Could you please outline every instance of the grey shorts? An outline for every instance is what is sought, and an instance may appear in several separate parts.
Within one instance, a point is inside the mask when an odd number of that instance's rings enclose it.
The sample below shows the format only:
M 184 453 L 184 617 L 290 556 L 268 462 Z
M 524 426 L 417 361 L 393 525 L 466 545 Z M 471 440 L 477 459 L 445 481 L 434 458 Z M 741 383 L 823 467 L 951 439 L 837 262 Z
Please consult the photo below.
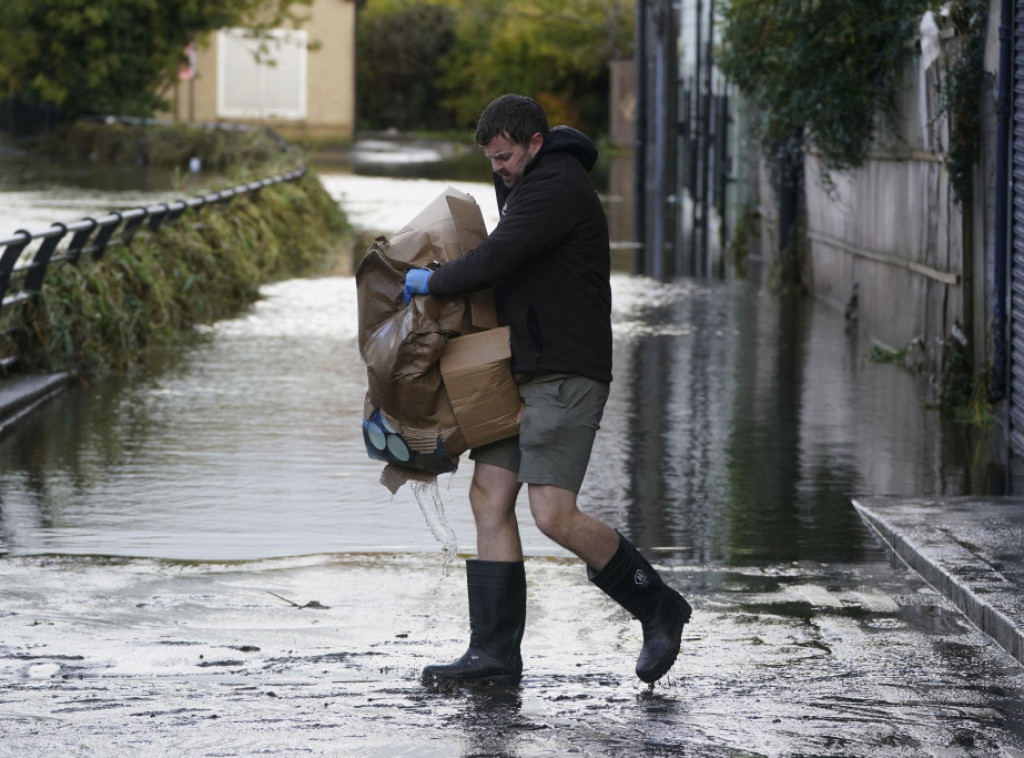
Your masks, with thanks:
M 609 384 L 576 375 L 556 374 L 528 375 L 517 374 L 516 379 L 525 407 L 518 436 L 476 448 L 469 453 L 472 460 L 497 466 L 517 473 L 520 483 L 552 485 L 579 493 L 586 472 L 595 438 L 609 393 Z

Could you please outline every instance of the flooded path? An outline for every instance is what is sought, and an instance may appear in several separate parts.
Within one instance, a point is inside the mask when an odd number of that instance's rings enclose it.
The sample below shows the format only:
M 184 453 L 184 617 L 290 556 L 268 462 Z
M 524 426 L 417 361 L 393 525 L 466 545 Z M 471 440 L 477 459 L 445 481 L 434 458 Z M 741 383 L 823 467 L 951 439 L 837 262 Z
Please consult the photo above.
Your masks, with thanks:
M 249 562 L 198 564 L 49 557 L 5 560 L 1 628 L 0 754 L 12 756 L 248 756 L 252 755 L 405 756 L 1018 756 L 1022 743 L 1022 668 L 947 608 L 936 593 L 886 564 L 738 568 L 668 564 L 666 579 L 687 590 L 697 610 L 677 666 L 651 691 L 632 676 L 639 630 L 589 585 L 579 566 L 563 560 L 531 558 L 526 566 L 530 585 L 524 679 L 518 691 L 430 693 L 417 683 L 421 666 L 463 652 L 465 603 L 461 572 L 444 580 L 432 555 L 346 554 Z
M 136 377 L 81 386 L 46 405 L 0 445 L 0 756 L 303 755 L 418 756 L 979 756 L 1024 754 L 1024 670 L 903 565 L 892 565 L 849 503 L 854 494 L 961 494 L 990 492 L 1000 479 L 958 429 L 945 427 L 920 401 L 920 379 L 895 366 L 875 364 L 839 315 L 809 303 L 786 303 L 743 282 L 662 284 L 615 274 L 615 383 L 581 499 L 585 507 L 628 534 L 695 606 L 679 662 L 652 692 L 633 676 L 640 627 L 587 582 L 582 566 L 536 532 L 521 504 L 529 590 L 524 682 L 516 692 L 435 694 L 417 682 L 422 665 L 459 656 L 466 642 L 465 575 L 459 559 L 449 567 L 408 486 L 392 497 L 377 481 L 381 465 L 367 459 L 359 430 L 366 384 L 356 345 L 355 286 L 350 276 L 271 284 L 249 312 L 200 330 L 194 343 Z M 369 233 L 398 228 L 446 185 L 337 175 L 323 180 Z M 439 480 L 441 500 L 462 557 L 473 554 L 473 531 L 465 496 L 471 466 Z M 460 183 L 490 213 L 490 187 Z

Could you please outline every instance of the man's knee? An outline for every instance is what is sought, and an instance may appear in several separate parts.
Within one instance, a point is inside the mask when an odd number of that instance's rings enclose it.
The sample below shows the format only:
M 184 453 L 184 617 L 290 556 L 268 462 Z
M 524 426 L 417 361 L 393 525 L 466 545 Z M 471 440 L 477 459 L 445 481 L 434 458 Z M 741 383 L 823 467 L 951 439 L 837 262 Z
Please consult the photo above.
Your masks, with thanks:
M 549 485 L 531 485 L 529 489 L 531 512 L 538 530 L 546 536 L 560 543 L 566 533 L 571 527 L 572 521 L 578 512 L 576 504 L 576 497 L 574 492 Z
M 475 482 L 470 485 L 469 499 L 473 512 L 482 515 L 492 515 L 507 511 L 507 497 L 500 492 Z
M 513 472 L 478 462 L 470 486 L 469 496 L 472 509 L 478 516 L 502 517 L 510 510 L 514 510 L 516 500 L 520 487 Z
M 545 536 L 561 544 L 563 535 L 566 529 L 566 521 L 558 514 L 535 508 L 532 511 L 534 521 L 539 531 Z

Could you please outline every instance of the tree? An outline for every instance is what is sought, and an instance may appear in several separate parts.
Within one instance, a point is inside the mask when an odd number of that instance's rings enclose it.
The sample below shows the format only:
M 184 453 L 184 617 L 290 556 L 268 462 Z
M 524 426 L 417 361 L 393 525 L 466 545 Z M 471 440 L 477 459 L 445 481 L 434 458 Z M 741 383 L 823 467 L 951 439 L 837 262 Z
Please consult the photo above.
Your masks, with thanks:
M 296 18 L 291 9 L 296 4 L 309 4 L 311 0 L 166 0 L 4 0 L 0 5 L 0 81 L 7 83 L 3 96 L 59 106 L 67 117 L 104 113 L 149 116 L 163 104 L 159 95 L 174 79 L 187 43 L 223 27 L 246 24 L 261 30 L 279 25 L 284 17 Z
M 803 204 L 803 155 L 810 148 L 820 155 L 823 179 L 828 183 L 831 173 L 861 166 L 882 122 L 895 132 L 897 95 L 903 82 L 904 66 L 921 15 L 935 0 L 726 0 L 722 13 L 725 23 L 718 65 L 756 105 L 759 119 L 757 132 L 773 171 L 779 202 L 779 257 L 773 276 L 778 287 L 804 289 L 804 260 L 798 226 Z
M 513 3 L 502 0 L 369 0 L 360 14 L 358 96 L 362 124 L 375 127 L 421 128 L 439 123 L 431 118 L 441 117 L 445 126 L 460 129 L 470 128 L 486 104 L 497 95 L 514 91 L 534 97 L 544 105 L 552 123 L 566 123 L 597 131 L 605 129 L 608 118 L 609 61 L 632 55 L 635 0 L 535 0 Z M 411 114 L 429 109 L 431 119 Z
M 633 55 L 634 1 L 630 0 L 536 0 L 526 3 L 509 3 L 502 0 L 459 0 L 460 10 L 456 49 L 443 65 L 444 102 L 462 126 L 473 122 L 492 97 L 509 91 L 533 96 L 544 105 L 551 121 L 600 130 L 606 129 L 609 107 L 609 61 Z
M 395 0 L 374 0 L 360 14 L 357 35 L 357 56 L 356 75 L 359 123 L 362 128 L 396 128 L 404 130 L 443 129 L 451 126 L 451 115 L 442 107 L 438 69 L 455 42 L 455 11 L 444 4 Z

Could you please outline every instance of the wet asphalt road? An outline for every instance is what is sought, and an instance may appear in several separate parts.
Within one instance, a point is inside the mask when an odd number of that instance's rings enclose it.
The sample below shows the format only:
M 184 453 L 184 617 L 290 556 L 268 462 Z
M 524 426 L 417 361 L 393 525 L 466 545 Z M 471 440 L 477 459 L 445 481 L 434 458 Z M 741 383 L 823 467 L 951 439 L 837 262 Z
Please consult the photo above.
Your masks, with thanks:
M 275 559 L 217 565 L 128 559 L 12 558 L 4 559 L 0 642 L 0 756 L 147 756 L 355 755 L 366 756 L 1024 756 L 1024 670 L 905 568 L 882 562 L 858 565 L 783 565 L 748 569 L 700 568 L 676 563 L 666 554 L 658 562 L 668 580 L 685 591 L 696 609 L 675 668 L 651 690 L 631 672 L 639 642 L 639 626 L 588 584 L 578 563 L 561 558 L 533 558 L 526 564 L 530 591 L 524 681 L 515 691 L 429 693 L 417 681 L 422 665 L 460 655 L 464 644 L 464 574 L 458 561 L 445 576 L 439 555 L 392 554 Z

